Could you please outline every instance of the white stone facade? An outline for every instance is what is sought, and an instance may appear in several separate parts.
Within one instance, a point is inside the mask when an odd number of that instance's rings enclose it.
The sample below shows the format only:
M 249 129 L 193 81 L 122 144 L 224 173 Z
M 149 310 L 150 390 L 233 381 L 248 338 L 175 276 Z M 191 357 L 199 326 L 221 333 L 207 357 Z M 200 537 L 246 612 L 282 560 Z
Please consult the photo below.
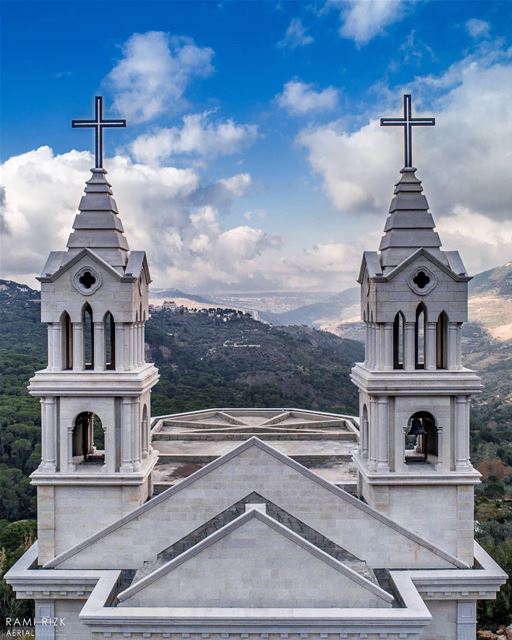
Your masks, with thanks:
M 38 493 L 38 540 L 5 576 L 20 597 L 35 600 L 38 640 L 156 639 L 195 640 L 474 640 L 477 599 L 493 598 L 507 576 L 473 540 L 473 489 L 478 477 L 469 460 L 469 397 L 480 390 L 479 378 L 461 365 L 460 328 L 466 317 L 467 278 L 458 255 L 444 253 L 413 170 L 404 170 L 379 254 L 365 253 L 361 275 L 363 316 L 369 329 L 365 362 L 355 365 L 352 377 L 360 392 L 360 419 L 298 409 L 216 409 L 155 418 L 150 431 L 150 393 L 159 375 L 144 358 L 144 325 L 147 318 L 149 273 L 143 252 L 130 252 L 104 170 L 93 170 L 66 252 L 52 253 L 41 277 L 43 322 L 48 323 L 49 366 L 31 379 L 30 392 L 42 398 L 42 463 L 32 477 Z M 413 417 L 418 440 L 407 445 Z M 418 329 L 418 301 L 424 324 Z

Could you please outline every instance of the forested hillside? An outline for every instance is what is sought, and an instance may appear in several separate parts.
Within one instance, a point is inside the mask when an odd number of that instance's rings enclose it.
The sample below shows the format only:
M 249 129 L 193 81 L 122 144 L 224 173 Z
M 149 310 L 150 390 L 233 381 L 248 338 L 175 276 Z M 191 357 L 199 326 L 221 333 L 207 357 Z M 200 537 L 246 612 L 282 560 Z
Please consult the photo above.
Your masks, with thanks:
M 256 321 L 247 315 L 228 309 L 212 309 L 199 312 L 159 310 L 153 312 L 146 331 L 147 356 L 159 367 L 161 378 L 153 394 L 153 415 L 218 406 L 292 406 L 357 414 L 357 393 L 349 378 L 350 369 L 354 362 L 363 358 L 363 345 L 356 341 L 342 339 L 332 334 L 301 326 L 272 326 Z M 35 499 L 28 477 L 39 461 L 40 409 L 38 399 L 29 396 L 25 386 L 36 369 L 46 366 L 46 329 L 40 322 L 39 294 L 25 286 L 0 280 L 0 509 L 0 565 L 3 572 L 23 551 L 34 537 Z M 512 343 L 491 340 L 487 332 L 476 325 L 469 325 L 464 332 L 465 362 L 482 373 L 486 386 L 484 393 L 475 401 L 472 414 L 472 459 L 483 475 L 484 482 L 478 487 L 476 505 L 477 537 L 508 572 L 512 573 Z M 494 627 L 512 617 L 512 593 L 509 585 L 495 602 L 481 603 L 480 623 Z M 12 605 L 10 591 L 1 583 L 0 597 Z

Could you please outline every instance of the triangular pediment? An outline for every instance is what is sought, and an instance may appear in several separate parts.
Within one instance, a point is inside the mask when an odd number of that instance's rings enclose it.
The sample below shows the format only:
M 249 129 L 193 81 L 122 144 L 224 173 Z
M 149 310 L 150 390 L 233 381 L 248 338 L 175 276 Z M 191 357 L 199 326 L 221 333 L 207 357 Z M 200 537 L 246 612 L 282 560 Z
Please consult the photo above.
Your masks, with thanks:
M 130 276 L 125 276 L 100 257 L 91 249 L 85 248 L 63 264 L 53 273 L 44 273 L 37 278 L 40 282 L 54 282 L 75 265 L 79 263 L 85 256 L 103 270 L 109 273 L 119 281 L 133 281 L 134 278 Z
M 258 492 L 355 556 L 367 562 L 370 567 L 380 567 L 385 553 L 386 561 L 393 567 L 409 566 L 412 561 L 418 566 L 444 568 L 466 565 L 452 555 L 387 517 L 254 436 L 105 528 L 64 552 L 44 566 L 49 567 L 84 568 L 101 558 L 101 567 L 133 569 L 152 559 L 172 542 L 176 542 L 250 492 Z M 366 534 L 353 536 L 353 524 L 355 520 Z M 373 543 L 379 538 L 379 548 Z
M 118 599 L 127 606 L 201 606 L 224 607 L 390 607 L 394 598 L 377 584 L 326 553 L 272 518 L 253 508 L 185 552 L 136 582 L 119 594 Z

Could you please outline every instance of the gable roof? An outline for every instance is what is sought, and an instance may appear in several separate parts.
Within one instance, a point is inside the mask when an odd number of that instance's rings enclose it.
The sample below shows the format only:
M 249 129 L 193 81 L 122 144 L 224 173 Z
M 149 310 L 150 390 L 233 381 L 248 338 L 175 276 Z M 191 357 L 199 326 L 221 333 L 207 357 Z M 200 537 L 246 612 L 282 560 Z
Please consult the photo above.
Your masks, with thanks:
M 389 282 L 412 263 L 420 257 L 424 257 L 446 274 L 450 276 L 454 281 L 461 282 L 467 282 L 472 278 L 466 275 L 464 270 L 464 275 L 455 272 L 448 266 L 442 262 L 426 248 L 419 248 L 410 255 L 394 268 L 383 275 L 374 277 L 376 281 L 385 282 Z M 458 256 L 458 252 L 450 252 L 452 263 L 460 270 L 462 262 L 459 256 L 458 258 L 458 263 L 454 255 Z
M 118 595 L 118 601 L 126 600 L 156 581 L 227 536 L 231 533 L 254 519 L 258 520 L 303 549 L 307 552 L 334 569 L 387 603 L 393 602 L 393 597 L 379 586 L 355 571 L 342 562 L 334 558 L 266 514 L 256 509 L 251 509 L 183 553 L 133 584 Z
M 391 519 L 350 494 L 324 479 L 263 441 L 256 437 L 252 437 L 205 466 L 181 481 L 133 510 L 115 522 L 109 525 L 78 544 L 58 555 L 52 560 L 45 564 L 45 568 L 54 568 L 123 526 L 152 509 L 221 466 L 227 463 L 252 447 L 257 447 L 283 464 L 293 469 L 311 481 L 329 491 L 342 500 L 402 535 L 455 567 L 467 568 L 466 564 L 454 556 L 397 523 Z
M 52 266 L 56 266 L 58 258 L 68 256 L 66 252 L 53 252 L 58 255 L 52 257 L 52 253 L 43 272 L 37 279 L 41 282 L 54 282 L 73 266 L 79 262 L 83 257 L 87 256 L 99 266 L 108 272 L 121 282 L 130 282 L 135 280 L 136 276 L 124 275 L 112 266 L 91 249 L 85 248 L 62 264 L 62 261 L 55 272 L 49 274 L 47 270 L 52 268 Z M 59 254 L 63 254 L 61 257 Z

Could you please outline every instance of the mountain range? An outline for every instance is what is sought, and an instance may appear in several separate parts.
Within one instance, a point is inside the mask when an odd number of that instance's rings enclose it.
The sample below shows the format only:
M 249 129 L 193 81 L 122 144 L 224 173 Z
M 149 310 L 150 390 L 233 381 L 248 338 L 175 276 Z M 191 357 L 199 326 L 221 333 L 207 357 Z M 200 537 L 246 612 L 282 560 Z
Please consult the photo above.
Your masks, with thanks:
M 328 331 L 344 337 L 362 339 L 360 328 L 359 287 L 353 287 L 334 294 L 322 292 L 314 293 L 293 293 L 289 292 L 213 294 L 209 297 L 202 295 L 185 293 L 176 289 L 156 290 L 153 294 L 153 302 L 159 305 L 159 300 L 172 298 L 179 304 L 186 306 L 228 306 L 250 312 L 255 319 L 277 326 L 290 325 L 305 325 Z M 484 327 L 495 340 L 504 341 L 512 340 L 512 261 L 504 265 L 479 273 L 469 283 L 469 320 Z

